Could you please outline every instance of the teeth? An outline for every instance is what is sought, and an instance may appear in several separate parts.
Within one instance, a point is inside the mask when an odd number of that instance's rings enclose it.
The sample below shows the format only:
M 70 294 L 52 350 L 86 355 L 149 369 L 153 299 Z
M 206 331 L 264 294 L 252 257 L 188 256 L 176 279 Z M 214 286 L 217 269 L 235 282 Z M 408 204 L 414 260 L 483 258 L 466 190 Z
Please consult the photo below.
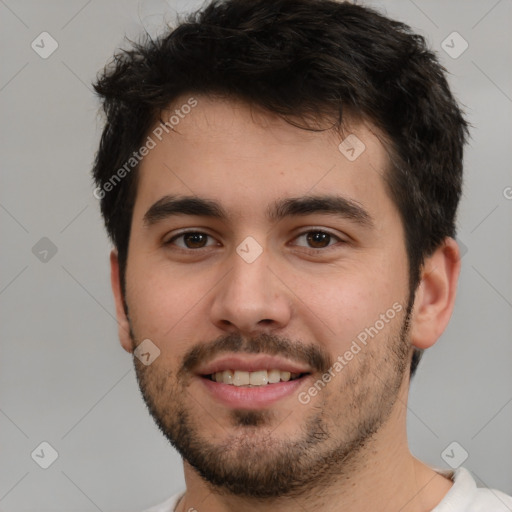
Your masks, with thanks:
M 266 370 L 264 370 L 260 371 L 252 372 L 248 373 L 249 377 L 249 383 L 252 385 L 257 386 L 266 385 L 268 382 L 268 374 Z
M 281 372 L 279 370 L 275 369 L 274 369 L 267 372 L 268 376 L 268 382 L 271 383 L 277 383 L 279 382 L 281 377 L 280 376 Z
M 234 373 L 234 377 L 233 384 L 236 386 L 242 386 L 250 384 L 250 376 L 249 372 L 241 371 L 235 371 Z
M 277 369 L 270 370 L 262 370 L 251 372 L 236 370 L 226 370 L 221 372 L 217 372 L 211 375 L 212 381 L 239 386 L 263 386 L 269 384 L 273 384 L 282 381 L 284 382 L 298 378 L 300 374 L 286 371 L 281 371 Z

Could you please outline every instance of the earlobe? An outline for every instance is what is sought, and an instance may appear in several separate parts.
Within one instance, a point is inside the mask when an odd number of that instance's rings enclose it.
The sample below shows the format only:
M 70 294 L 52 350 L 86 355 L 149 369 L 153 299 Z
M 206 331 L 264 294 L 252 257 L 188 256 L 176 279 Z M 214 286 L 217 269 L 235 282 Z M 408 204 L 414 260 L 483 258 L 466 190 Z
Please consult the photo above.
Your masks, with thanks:
M 458 279 L 461 265 L 459 248 L 454 238 L 446 238 L 440 247 L 430 256 L 426 259 L 421 271 L 421 279 L 415 295 L 415 300 L 412 314 L 410 335 L 412 345 L 421 349 L 429 348 L 438 340 L 448 323 L 454 308 Z
M 111 276 L 111 284 L 115 302 L 116 310 L 116 314 L 118 325 L 118 333 L 121 345 L 126 351 L 130 353 L 133 351 L 132 342 L 130 334 L 130 326 L 124 307 L 124 300 L 122 292 L 119 268 L 118 254 L 116 250 L 112 250 L 110 254 Z

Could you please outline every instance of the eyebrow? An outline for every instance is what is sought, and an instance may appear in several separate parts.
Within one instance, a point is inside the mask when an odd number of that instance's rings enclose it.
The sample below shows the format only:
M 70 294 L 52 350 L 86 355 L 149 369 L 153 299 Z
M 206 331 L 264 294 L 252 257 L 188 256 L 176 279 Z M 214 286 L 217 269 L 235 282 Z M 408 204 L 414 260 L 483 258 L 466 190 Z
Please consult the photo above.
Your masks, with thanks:
M 291 216 L 304 216 L 312 214 L 330 214 L 353 221 L 358 224 L 364 227 L 370 228 L 374 226 L 373 220 L 369 213 L 357 202 L 351 199 L 337 195 L 322 195 L 320 196 L 305 196 L 294 198 L 289 198 L 276 201 L 267 211 L 267 215 L 270 220 L 275 222 Z
M 359 203 L 351 199 L 337 195 L 312 195 L 278 200 L 268 207 L 266 213 L 268 219 L 272 222 L 277 222 L 288 217 L 316 214 L 331 214 L 354 222 L 366 228 L 372 228 L 374 224 L 372 217 Z M 194 196 L 174 196 L 166 195 L 153 204 L 144 215 L 143 222 L 146 227 L 150 227 L 164 220 L 174 216 L 183 215 L 197 216 L 213 218 L 225 221 L 230 217 L 227 212 L 220 204 L 213 200 Z
M 224 220 L 228 218 L 227 212 L 217 202 L 207 199 L 194 196 L 170 196 L 168 195 L 161 198 L 148 209 L 143 218 L 143 222 L 145 226 L 149 227 L 161 221 L 176 215 L 185 215 L 209 217 Z

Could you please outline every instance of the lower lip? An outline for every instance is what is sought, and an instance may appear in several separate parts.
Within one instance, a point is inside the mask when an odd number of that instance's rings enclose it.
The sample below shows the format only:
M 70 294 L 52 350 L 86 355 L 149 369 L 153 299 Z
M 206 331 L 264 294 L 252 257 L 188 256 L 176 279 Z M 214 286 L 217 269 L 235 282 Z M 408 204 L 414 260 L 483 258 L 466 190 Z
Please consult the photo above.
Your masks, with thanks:
M 257 409 L 267 407 L 286 397 L 291 395 L 299 389 L 310 375 L 306 375 L 302 377 L 294 380 L 261 386 L 249 387 L 236 386 L 213 381 L 208 378 L 200 377 L 200 379 L 206 387 L 209 392 L 221 403 L 229 407 L 241 409 Z

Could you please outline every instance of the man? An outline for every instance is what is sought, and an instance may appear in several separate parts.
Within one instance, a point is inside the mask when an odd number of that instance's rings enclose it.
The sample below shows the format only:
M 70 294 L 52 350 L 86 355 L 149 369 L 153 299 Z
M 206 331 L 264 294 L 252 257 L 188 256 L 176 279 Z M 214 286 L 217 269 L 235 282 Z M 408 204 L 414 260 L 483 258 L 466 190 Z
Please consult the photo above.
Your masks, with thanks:
M 412 456 L 406 441 L 406 411 L 409 383 L 423 350 L 433 345 L 445 329 L 453 309 L 461 260 L 455 237 L 455 216 L 461 191 L 463 150 L 468 128 L 435 57 L 408 27 L 361 6 L 327 0 L 229 0 L 211 4 L 179 25 L 174 31 L 118 54 L 96 83 L 106 114 L 106 124 L 93 170 L 105 223 L 115 247 L 111 254 L 112 281 L 122 346 L 133 355 L 138 381 L 146 404 L 159 428 L 183 457 L 186 490 L 150 511 L 252 511 L 275 510 L 368 511 L 512 511 L 512 499 L 497 491 L 478 488 L 469 472 L 461 467 L 455 474 L 433 469 Z

